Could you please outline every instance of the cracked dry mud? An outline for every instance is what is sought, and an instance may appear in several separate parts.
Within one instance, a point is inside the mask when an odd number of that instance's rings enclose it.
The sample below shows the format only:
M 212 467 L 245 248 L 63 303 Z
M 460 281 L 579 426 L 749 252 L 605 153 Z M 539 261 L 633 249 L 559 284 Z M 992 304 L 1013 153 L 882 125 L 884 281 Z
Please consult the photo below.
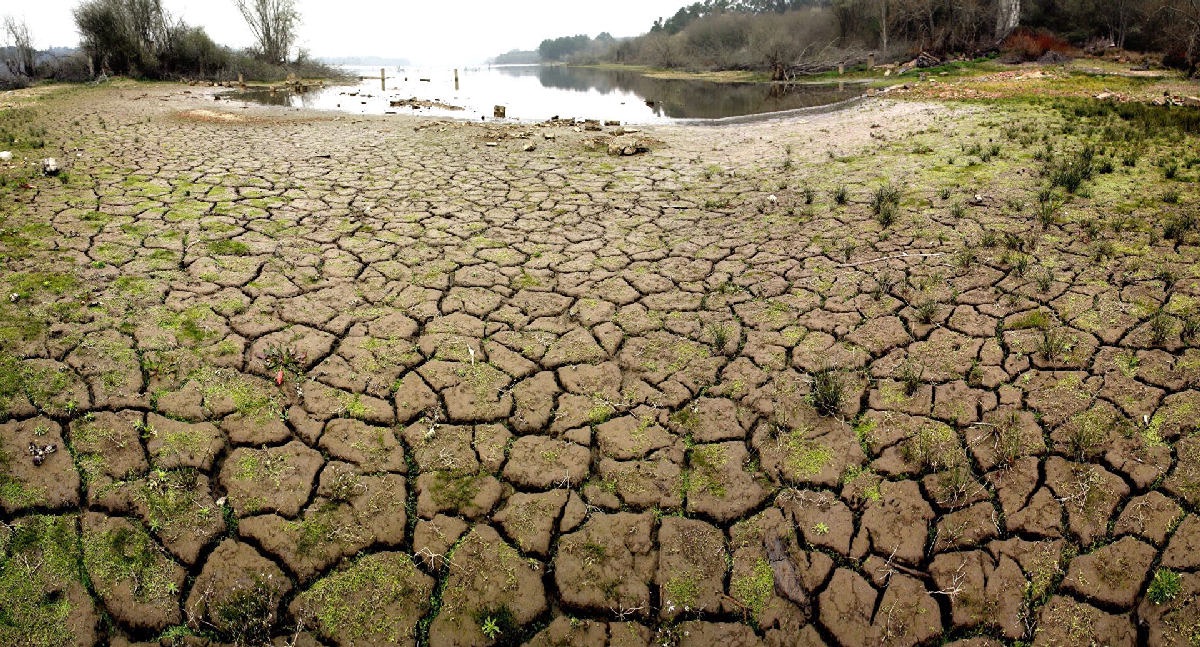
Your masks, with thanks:
M 654 127 L 651 153 L 616 159 L 575 129 L 233 109 L 180 87 L 126 85 L 41 98 L 39 114 L 71 161 L 65 180 L 39 179 L 14 192 L 0 241 L 4 261 L 0 382 L 0 565 L 0 643 L 53 645 L 225 643 L 481 645 L 915 645 L 960 640 L 962 645 L 1184 644 L 1200 637 L 1200 436 L 1196 435 L 1200 357 L 1187 316 L 1199 293 L 1196 239 L 1155 236 L 1166 216 L 1192 207 L 1134 200 L 1156 171 L 1147 160 L 1102 177 L 1043 230 L 1032 218 L 1040 167 L 1020 138 L 1070 121 L 1049 108 L 875 101 L 832 114 L 724 128 Z M 897 222 L 885 229 L 872 217 L 871 193 L 887 177 L 903 187 Z M 998 159 L 968 160 L 971 142 L 1002 142 Z M 25 450 L 31 442 L 60 448 L 35 466 Z M 1153 601 L 1146 591 L 1164 572 L 1174 594 Z

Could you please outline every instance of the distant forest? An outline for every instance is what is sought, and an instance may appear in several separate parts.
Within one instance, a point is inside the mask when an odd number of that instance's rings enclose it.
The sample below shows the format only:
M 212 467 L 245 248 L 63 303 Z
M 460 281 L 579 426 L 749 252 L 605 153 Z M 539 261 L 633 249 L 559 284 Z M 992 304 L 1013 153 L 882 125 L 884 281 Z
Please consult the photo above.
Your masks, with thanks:
M 1067 50 L 1071 45 L 1099 51 L 1112 47 L 1163 53 L 1165 62 L 1195 72 L 1200 54 L 1200 0 L 704 0 L 680 8 L 674 15 L 657 19 L 643 36 L 618 40 L 605 33 L 595 38 L 582 35 L 544 40 L 537 51 L 543 61 L 606 62 L 673 68 L 767 70 L 778 78 L 790 71 L 822 71 L 843 62 L 863 61 L 867 52 L 876 52 L 881 60 L 896 60 L 927 52 L 937 56 L 1004 51 L 1019 58 L 1037 58 L 1049 50 Z

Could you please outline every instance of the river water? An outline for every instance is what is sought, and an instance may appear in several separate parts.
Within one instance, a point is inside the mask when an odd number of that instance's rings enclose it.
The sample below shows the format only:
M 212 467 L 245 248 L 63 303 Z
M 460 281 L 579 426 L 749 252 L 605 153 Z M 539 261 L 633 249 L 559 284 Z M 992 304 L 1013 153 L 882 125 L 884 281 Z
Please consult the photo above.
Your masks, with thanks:
M 385 68 L 386 81 L 381 83 L 380 68 L 346 67 L 347 72 L 362 79 L 355 85 L 329 87 L 304 93 L 259 91 L 231 92 L 227 98 L 274 105 L 340 111 L 355 114 L 413 113 L 472 120 L 492 119 L 494 106 L 504 105 L 509 121 L 542 121 L 553 117 L 618 121 L 633 124 L 667 123 L 680 121 L 733 119 L 833 105 L 863 95 L 864 86 L 853 84 L 806 84 L 724 83 L 687 79 L 657 79 L 633 71 L 544 65 L 505 65 L 459 69 L 457 86 L 453 68 Z M 417 107 L 392 103 L 410 99 L 441 104 Z

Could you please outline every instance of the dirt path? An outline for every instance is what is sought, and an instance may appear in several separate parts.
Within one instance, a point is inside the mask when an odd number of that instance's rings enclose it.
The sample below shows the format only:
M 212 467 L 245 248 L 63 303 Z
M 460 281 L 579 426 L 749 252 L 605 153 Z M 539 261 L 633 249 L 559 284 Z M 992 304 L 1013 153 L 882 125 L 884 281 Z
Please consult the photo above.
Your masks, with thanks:
M 1106 125 L 1050 108 L 872 100 L 841 112 L 722 128 L 658 127 L 632 133 L 652 150 L 630 158 L 607 155 L 608 133 L 561 125 L 500 125 L 246 108 L 181 85 L 130 85 L 43 96 L 35 109 L 66 169 L 60 178 L 22 179 L 29 152 L 0 170 L 11 201 L 0 229 L 0 421 L 0 644 L 120 644 L 149 640 L 286 644 L 783 645 L 1041 644 L 1185 644 L 1199 635 L 1200 472 L 1197 230 L 1195 164 L 1182 156 L 1195 137 L 1165 135 L 1105 144 L 1082 187 L 1041 197 L 1045 164 L 1066 162 Z

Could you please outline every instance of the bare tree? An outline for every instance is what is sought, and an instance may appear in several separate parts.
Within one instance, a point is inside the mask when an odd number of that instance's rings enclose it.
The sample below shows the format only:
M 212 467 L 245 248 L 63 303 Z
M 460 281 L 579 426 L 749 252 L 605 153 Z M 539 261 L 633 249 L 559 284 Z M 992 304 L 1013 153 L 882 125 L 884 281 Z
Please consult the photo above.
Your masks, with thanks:
M 101 68 L 107 68 L 114 72 L 154 76 L 160 68 L 161 58 L 170 51 L 172 36 L 179 26 L 162 7 L 161 0 L 84 0 L 73 11 L 83 48 L 89 55 L 95 58 Z
M 32 40 L 27 23 L 23 20 L 19 21 L 11 15 L 6 15 L 4 19 L 4 29 L 13 45 L 15 50 L 15 58 L 4 62 L 16 76 L 32 76 L 34 72 L 35 58 L 35 51 L 32 45 Z
M 997 5 L 997 19 L 995 37 L 998 42 L 1008 37 L 1016 28 L 1019 25 L 1021 13 L 1021 5 L 1020 0 L 998 0 Z
M 880 16 L 879 20 L 880 30 L 880 51 L 886 57 L 889 45 L 889 15 L 888 0 L 879 0 L 879 6 Z
M 293 0 L 234 0 L 235 4 L 243 16 L 257 41 L 259 53 L 264 60 L 273 63 L 282 63 L 286 61 L 288 53 L 296 37 L 295 31 L 300 19 Z
M 1200 0 L 1173 0 L 1168 6 L 1175 23 L 1176 41 L 1185 52 L 1185 59 L 1190 68 L 1188 73 L 1194 73 L 1200 61 Z

